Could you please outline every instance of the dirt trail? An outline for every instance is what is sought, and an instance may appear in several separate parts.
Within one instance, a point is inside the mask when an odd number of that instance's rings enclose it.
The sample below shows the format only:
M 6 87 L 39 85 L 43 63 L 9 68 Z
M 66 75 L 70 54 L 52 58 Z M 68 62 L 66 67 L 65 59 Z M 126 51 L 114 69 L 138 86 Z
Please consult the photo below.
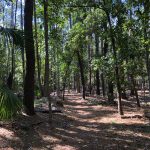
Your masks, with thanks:
M 12 129 L 9 126 L 4 128 L 2 127 L 0 130 L 0 149 L 5 150 L 9 148 L 9 150 L 29 150 L 27 149 L 34 150 L 96 150 L 150 150 L 150 127 L 148 121 L 142 117 L 142 111 L 137 109 L 133 106 L 124 106 L 126 116 L 125 114 L 124 120 L 120 118 L 117 113 L 117 106 L 100 105 L 94 104 L 88 101 L 88 100 L 95 99 L 91 97 L 84 101 L 79 94 L 71 93 L 66 96 L 65 107 L 64 113 L 60 114 L 56 114 L 53 116 L 53 120 L 55 128 L 51 131 L 49 124 L 47 123 L 48 115 L 39 113 L 38 115 L 44 121 L 43 123 L 33 127 L 28 130 Z

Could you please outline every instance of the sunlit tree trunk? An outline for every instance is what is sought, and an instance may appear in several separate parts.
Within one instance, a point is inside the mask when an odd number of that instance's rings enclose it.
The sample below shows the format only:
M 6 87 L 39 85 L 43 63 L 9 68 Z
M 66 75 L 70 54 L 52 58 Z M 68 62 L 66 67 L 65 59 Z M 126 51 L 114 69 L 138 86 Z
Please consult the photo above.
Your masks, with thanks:
M 2 8 L 3 14 L 3 27 L 5 27 L 5 1 L 3 1 L 3 10 Z
M 22 48 L 21 48 L 22 62 L 23 76 L 23 83 L 24 85 L 25 75 L 25 65 L 24 52 L 24 44 Z M 23 30 L 23 0 L 21 0 L 20 6 L 21 4 L 20 9 L 21 7 L 21 15 L 20 13 L 21 17 L 20 20 L 20 24 L 22 32 L 23 32 L 24 28 Z
M 15 53 L 14 48 L 15 50 L 14 42 L 14 40 L 12 44 L 11 55 L 12 58 L 11 63 L 11 72 L 10 72 L 8 77 L 7 82 L 9 88 L 12 89 L 14 81 L 15 71 Z M 18 4 L 17 6 L 18 0 L 16 0 L 15 13 L 14 12 L 14 5 L 12 1 L 11 8 L 11 28 L 14 28 L 15 30 L 16 24 L 16 18 L 17 12 L 17 8 Z
M 11 72 L 10 72 L 7 80 L 7 84 L 10 89 L 12 89 L 14 76 L 14 42 L 13 42 L 11 50 Z M 11 8 L 11 28 L 14 28 L 14 5 L 12 1 Z
M 50 92 L 49 89 L 50 91 L 49 86 L 49 71 L 50 73 L 49 64 L 49 55 L 48 40 L 48 0 L 44 0 L 44 27 L 45 33 L 44 31 L 45 35 L 45 54 L 46 52 L 45 59 L 45 71 L 44 86 L 44 95 L 48 98 L 49 104 L 49 123 L 53 122 L 52 121 L 52 117 L 51 104 Z
M 88 46 L 88 59 L 89 73 L 89 81 L 88 88 L 90 95 L 92 91 L 92 84 L 91 86 L 92 82 L 92 76 L 91 63 L 91 47 L 89 43 Z
M 57 75 L 57 79 L 56 84 L 57 90 L 57 94 L 59 97 L 61 93 L 60 88 L 60 71 L 59 64 L 60 66 L 59 61 L 58 50 L 57 52 L 56 57 L 56 61 Z M 62 95 L 61 94 L 61 96 L 62 96 Z

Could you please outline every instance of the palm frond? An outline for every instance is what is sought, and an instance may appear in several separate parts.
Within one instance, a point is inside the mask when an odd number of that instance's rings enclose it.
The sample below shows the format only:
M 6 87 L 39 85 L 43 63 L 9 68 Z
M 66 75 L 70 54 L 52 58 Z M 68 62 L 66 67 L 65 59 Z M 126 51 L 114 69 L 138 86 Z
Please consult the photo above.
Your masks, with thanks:
M 5 38 L 9 38 L 11 42 L 12 41 L 16 46 L 23 47 L 24 43 L 24 35 L 22 31 L 22 30 L 15 29 L 11 28 L 5 28 L 1 26 L 0 27 L 0 35 L 5 36 Z

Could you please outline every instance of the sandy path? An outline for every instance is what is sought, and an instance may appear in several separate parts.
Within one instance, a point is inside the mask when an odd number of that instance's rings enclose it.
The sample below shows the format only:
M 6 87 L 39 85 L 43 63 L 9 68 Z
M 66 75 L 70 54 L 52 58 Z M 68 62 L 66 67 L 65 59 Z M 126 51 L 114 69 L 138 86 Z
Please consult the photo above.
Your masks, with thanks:
M 53 117 L 55 129 L 51 130 L 49 125 L 47 122 L 47 114 L 38 114 L 43 121 L 44 119 L 44 123 L 33 127 L 28 130 L 12 129 L 9 127 L 0 127 L 0 149 L 3 150 L 9 149 L 12 150 L 26 150 L 30 149 L 37 150 L 96 150 L 142 150 L 150 150 L 150 127 L 147 121 L 142 117 L 142 113 L 134 107 L 125 107 L 125 119 L 121 119 L 118 115 L 116 106 L 98 105 L 92 104 L 87 101 L 81 99 L 80 95 L 71 95 L 66 96 L 65 109 L 63 114 L 55 114 Z M 135 116 L 141 116 L 139 117 L 133 117 Z

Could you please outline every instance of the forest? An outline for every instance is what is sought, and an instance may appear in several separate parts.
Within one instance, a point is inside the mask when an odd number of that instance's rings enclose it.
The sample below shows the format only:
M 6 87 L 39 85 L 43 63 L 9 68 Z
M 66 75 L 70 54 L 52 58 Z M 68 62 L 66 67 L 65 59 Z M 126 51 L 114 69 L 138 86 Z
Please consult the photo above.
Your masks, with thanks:
M 150 150 L 150 6 L 149 0 L 0 0 L 0 150 Z

